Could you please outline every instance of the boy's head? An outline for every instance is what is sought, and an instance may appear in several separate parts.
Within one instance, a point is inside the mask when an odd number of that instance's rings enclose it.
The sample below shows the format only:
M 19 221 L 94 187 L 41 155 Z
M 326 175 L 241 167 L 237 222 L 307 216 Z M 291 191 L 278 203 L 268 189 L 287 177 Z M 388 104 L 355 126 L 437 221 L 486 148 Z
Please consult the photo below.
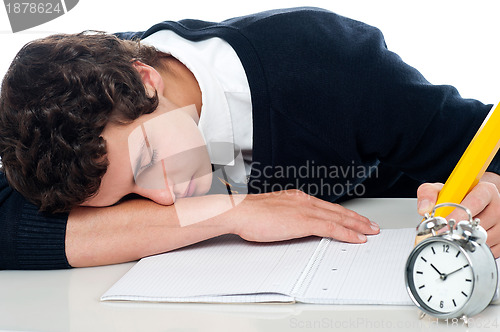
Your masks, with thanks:
M 134 62 L 138 61 L 153 66 L 159 66 L 162 53 L 133 41 L 122 41 L 114 36 L 101 33 L 81 33 L 73 35 L 56 35 L 31 42 L 24 46 L 15 57 L 2 83 L 0 95 L 0 152 L 3 168 L 10 185 L 35 204 L 43 211 L 58 212 L 67 211 L 91 198 L 97 191 L 108 166 L 106 143 L 101 134 L 108 123 L 129 123 L 141 116 L 153 112 L 158 106 L 158 94 L 148 94 L 138 71 L 134 69 Z

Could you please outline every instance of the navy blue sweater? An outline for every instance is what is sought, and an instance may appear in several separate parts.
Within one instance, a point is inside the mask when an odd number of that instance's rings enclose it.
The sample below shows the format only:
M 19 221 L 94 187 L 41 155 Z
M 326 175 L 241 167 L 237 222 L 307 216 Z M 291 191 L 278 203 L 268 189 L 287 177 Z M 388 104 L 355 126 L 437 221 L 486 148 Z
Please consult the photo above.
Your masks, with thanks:
M 160 23 L 144 32 L 117 33 L 120 38 L 144 38 L 161 29 L 171 29 L 183 37 L 194 41 L 214 37 L 225 39 L 236 51 L 244 67 L 251 91 L 253 114 L 253 166 L 248 191 L 255 193 L 281 189 L 298 188 L 332 202 L 355 196 L 382 196 L 396 188 L 392 195 L 415 195 L 415 186 L 424 181 L 445 181 L 491 107 L 474 100 L 464 100 L 452 86 L 432 86 L 418 71 L 404 63 L 396 54 L 388 51 L 380 30 L 318 8 L 297 8 L 271 11 L 215 23 L 193 20 Z M 0 213 L 0 268 L 19 269 L 68 267 L 64 253 L 64 232 L 67 215 L 50 216 L 37 214 L 35 208 L 10 189 L 1 176 Z M 496 157 L 488 170 L 500 173 L 500 162 Z

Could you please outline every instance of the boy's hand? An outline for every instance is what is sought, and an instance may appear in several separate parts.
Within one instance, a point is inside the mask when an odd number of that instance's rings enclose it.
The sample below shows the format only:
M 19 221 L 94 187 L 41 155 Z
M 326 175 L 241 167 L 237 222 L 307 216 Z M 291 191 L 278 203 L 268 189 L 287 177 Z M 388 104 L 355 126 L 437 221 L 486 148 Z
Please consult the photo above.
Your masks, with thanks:
M 486 172 L 479 182 L 464 199 L 461 204 L 470 210 L 474 218 L 479 218 L 481 226 L 487 231 L 488 235 L 487 243 L 491 249 L 495 258 L 500 257 L 500 196 L 499 192 L 500 184 L 500 176 L 494 173 Z M 423 215 L 431 212 L 436 202 L 439 191 L 443 188 L 443 184 L 439 183 L 425 183 L 418 188 L 417 195 L 418 197 L 417 206 L 419 214 Z M 464 220 L 468 218 L 467 214 L 462 209 L 455 209 L 446 219 Z
M 361 243 L 366 242 L 366 235 L 379 233 L 379 226 L 371 222 L 366 218 L 337 204 L 330 203 L 314 197 L 297 190 L 287 190 L 261 194 L 249 195 L 238 205 L 226 213 L 233 213 L 235 225 L 233 232 L 249 241 L 267 242 L 278 241 L 315 235 L 322 237 L 331 237 L 337 240 L 354 243 Z

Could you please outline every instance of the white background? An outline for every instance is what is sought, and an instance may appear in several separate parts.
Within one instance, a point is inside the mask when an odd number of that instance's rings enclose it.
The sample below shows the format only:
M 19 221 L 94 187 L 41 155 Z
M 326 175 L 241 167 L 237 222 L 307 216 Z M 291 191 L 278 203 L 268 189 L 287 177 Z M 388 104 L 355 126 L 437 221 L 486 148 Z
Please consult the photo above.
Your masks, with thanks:
M 378 27 L 384 33 L 389 49 L 399 54 L 406 62 L 415 67 L 433 84 L 450 84 L 456 86 L 463 97 L 478 99 L 486 103 L 496 103 L 500 98 L 500 17 L 498 1 L 490 0 L 463 1 L 459 0 L 425 0 L 415 1 L 403 0 L 255 0 L 244 1 L 232 0 L 125 0 L 117 1 L 95 0 L 80 0 L 76 6 L 66 14 L 52 21 L 25 31 L 12 34 L 5 7 L 0 7 L 0 77 L 3 77 L 12 59 L 21 46 L 30 40 L 56 32 L 78 32 L 88 29 L 102 30 L 110 32 L 143 30 L 160 21 L 193 18 L 212 21 L 219 21 L 232 17 L 269 9 L 307 5 L 322 7 Z M 18 0 L 24 2 L 30 0 Z

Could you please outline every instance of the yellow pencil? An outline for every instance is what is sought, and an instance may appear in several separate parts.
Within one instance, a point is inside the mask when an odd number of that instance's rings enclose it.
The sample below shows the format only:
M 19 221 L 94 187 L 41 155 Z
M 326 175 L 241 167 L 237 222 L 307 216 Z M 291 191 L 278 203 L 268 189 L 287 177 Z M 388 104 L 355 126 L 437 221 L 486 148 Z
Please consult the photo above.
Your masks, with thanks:
M 482 176 L 500 147 L 500 102 L 491 109 L 491 110 L 478 130 L 441 190 L 438 196 L 436 204 L 447 203 L 455 203 L 460 204 L 465 197 L 479 181 Z M 434 215 L 445 217 L 451 213 L 455 208 L 446 206 L 437 209 Z M 425 237 L 417 237 L 416 243 L 420 242 Z

